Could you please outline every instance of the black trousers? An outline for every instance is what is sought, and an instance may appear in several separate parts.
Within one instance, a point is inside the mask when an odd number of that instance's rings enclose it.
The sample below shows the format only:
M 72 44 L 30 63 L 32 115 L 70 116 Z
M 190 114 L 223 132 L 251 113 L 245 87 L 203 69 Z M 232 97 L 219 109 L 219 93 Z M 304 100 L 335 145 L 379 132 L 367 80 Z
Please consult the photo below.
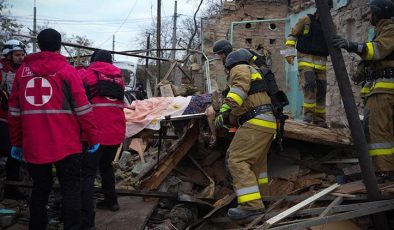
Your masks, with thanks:
M 84 153 L 82 159 L 82 189 L 81 193 L 82 199 L 82 229 L 87 229 L 95 226 L 94 196 L 94 182 L 97 174 L 97 170 L 99 167 L 100 174 L 102 181 L 102 191 L 104 195 L 106 201 L 110 203 L 117 203 L 117 195 L 115 189 L 115 177 L 112 165 L 112 161 L 114 160 L 119 145 L 109 146 L 101 145 L 97 152 L 93 154 L 87 153 L 87 145 L 84 145 Z
M 8 123 L 0 121 L 0 155 L 6 157 L 7 157 L 6 166 L 6 180 L 10 180 L 17 181 L 20 179 L 19 169 L 20 171 L 20 162 L 10 156 L 11 150 L 11 145 L 9 137 Z
M 81 154 L 77 153 L 69 156 L 60 161 L 54 162 L 56 168 L 56 172 L 60 185 L 60 189 L 62 197 L 62 210 L 64 222 L 64 230 L 79 230 L 81 227 L 81 198 L 80 194 L 81 190 Z M 28 167 L 29 173 L 33 180 L 33 187 L 31 195 L 30 208 L 30 219 L 29 230 L 41 230 L 46 229 L 48 219 L 46 207 L 53 183 L 52 166 L 54 164 L 30 164 L 29 162 Z

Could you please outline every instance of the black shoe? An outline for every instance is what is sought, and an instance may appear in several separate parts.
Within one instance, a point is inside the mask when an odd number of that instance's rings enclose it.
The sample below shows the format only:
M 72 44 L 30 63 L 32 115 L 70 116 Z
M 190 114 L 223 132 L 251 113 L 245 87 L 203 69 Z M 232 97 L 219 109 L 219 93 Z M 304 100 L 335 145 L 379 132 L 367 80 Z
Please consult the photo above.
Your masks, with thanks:
M 120 208 L 118 203 L 116 202 L 110 202 L 106 200 L 102 200 L 96 203 L 96 208 L 98 209 L 102 209 L 109 210 L 114 212 L 119 210 Z
M 241 220 L 246 219 L 250 217 L 262 214 L 266 211 L 265 210 L 264 208 L 252 210 L 244 209 L 240 208 L 236 207 L 238 208 L 230 208 L 227 213 L 227 214 L 230 219 L 237 220 Z

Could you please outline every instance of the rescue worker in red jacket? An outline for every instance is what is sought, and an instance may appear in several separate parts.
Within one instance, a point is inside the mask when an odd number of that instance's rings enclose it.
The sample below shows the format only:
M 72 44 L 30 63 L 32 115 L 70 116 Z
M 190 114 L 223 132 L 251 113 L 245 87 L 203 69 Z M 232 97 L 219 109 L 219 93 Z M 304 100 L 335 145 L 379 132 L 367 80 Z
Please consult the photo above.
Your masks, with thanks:
M 6 166 L 6 180 L 16 181 L 20 180 L 20 162 L 17 160 L 11 157 L 11 144 L 9 136 L 8 121 L 8 99 L 11 92 L 12 85 L 15 77 L 15 73 L 22 63 L 26 54 L 25 49 L 25 45 L 19 41 L 14 39 L 6 42 L 5 43 L 2 48 L 2 55 L 5 57 L 0 60 L 0 89 L 1 93 L 0 98 L 0 155 L 7 157 Z M 17 199 L 23 199 L 27 197 L 21 191 L 14 187 L 4 187 L 4 195 L 6 198 Z
M 122 77 L 121 70 L 112 64 L 112 56 L 108 51 L 98 50 L 93 53 L 91 60 L 91 64 L 86 71 L 81 72 L 81 77 L 84 83 L 87 95 L 94 109 L 94 113 L 96 117 L 100 137 L 99 141 L 101 145 L 98 151 L 94 156 L 84 155 L 82 171 L 83 177 L 83 186 L 82 195 L 83 203 L 82 207 L 83 217 L 83 229 L 88 229 L 94 227 L 94 206 L 93 202 L 94 188 L 94 182 L 98 166 L 99 168 L 102 184 L 102 189 L 104 196 L 104 200 L 97 203 L 96 207 L 102 209 L 107 209 L 113 211 L 119 210 L 116 191 L 115 190 L 115 178 L 112 165 L 115 155 L 120 144 L 124 141 L 126 124 L 124 113 L 123 111 L 124 105 L 123 99 L 125 86 Z
M 12 145 L 11 155 L 19 160 L 23 159 L 27 162 L 29 173 L 33 180 L 33 185 L 30 203 L 30 218 L 29 229 L 36 230 L 45 230 L 48 222 L 46 207 L 53 182 L 52 168 L 55 164 L 57 177 L 61 187 L 64 229 L 81 229 L 81 188 L 80 177 L 82 147 L 81 142 L 81 129 L 86 134 L 91 153 L 98 149 L 98 134 L 94 120 L 93 109 L 86 96 L 82 82 L 74 68 L 68 64 L 66 58 L 60 54 L 61 42 L 61 34 L 53 29 L 45 29 L 38 34 L 37 41 L 41 52 L 28 55 L 16 74 L 9 102 L 9 126 Z

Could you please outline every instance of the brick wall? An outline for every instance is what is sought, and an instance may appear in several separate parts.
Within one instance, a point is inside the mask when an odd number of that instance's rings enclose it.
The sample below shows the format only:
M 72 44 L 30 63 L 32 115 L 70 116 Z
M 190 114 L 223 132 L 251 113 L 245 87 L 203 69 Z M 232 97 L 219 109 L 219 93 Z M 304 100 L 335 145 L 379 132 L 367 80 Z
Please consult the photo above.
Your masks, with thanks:
M 207 55 L 209 59 L 216 57 L 212 52 L 212 47 L 214 42 L 220 39 L 230 39 L 230 26 L 231 22 L 240 21 L 245 21 L 271 19 L 286 18 L 287 14 L 287 3 L 283 1 L 237 1 L 235 2 L 224 2 L 223 7 L 222 14 L 217 17 L 203 20 L 203 27 L 204 51 Z M 254 48 L 258 43 L 262 44 L 272 52 L 273 66 L 273 72 L 278 76 L 279 82 L 283 82 L 284 70 L 283 56 L 282 58 L 278 51 L 284 47 L 284 32 L 285 22 L 265 22 L 261 23 L 240 24 L 235 26 L 233 32 L 233 45 L 235 49 L 243 47 L 248 48 Z M 211 61 L 210 67 L 210 71 L 213 82 L 213 88 L 216 88 L 215 80 L 219 88 L 223 89 L 225 82 L 225 76 L 223 66 L 220 60 Z

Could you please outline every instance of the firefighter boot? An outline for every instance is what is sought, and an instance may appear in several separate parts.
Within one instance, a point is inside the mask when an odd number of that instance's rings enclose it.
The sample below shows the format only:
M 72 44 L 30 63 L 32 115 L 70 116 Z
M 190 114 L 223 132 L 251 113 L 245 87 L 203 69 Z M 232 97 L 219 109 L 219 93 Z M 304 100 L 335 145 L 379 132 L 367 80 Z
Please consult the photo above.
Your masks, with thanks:
M 259 215 L 264 213 L 265 209 L 266 208 L 254 209 L 245 209 L 241 207 L 236 207 L 238 208 L 231 208 L 229 209 L 227 214 L 230 219 L 237 220 L 241 220 L 246 219 L 253 216 Z

